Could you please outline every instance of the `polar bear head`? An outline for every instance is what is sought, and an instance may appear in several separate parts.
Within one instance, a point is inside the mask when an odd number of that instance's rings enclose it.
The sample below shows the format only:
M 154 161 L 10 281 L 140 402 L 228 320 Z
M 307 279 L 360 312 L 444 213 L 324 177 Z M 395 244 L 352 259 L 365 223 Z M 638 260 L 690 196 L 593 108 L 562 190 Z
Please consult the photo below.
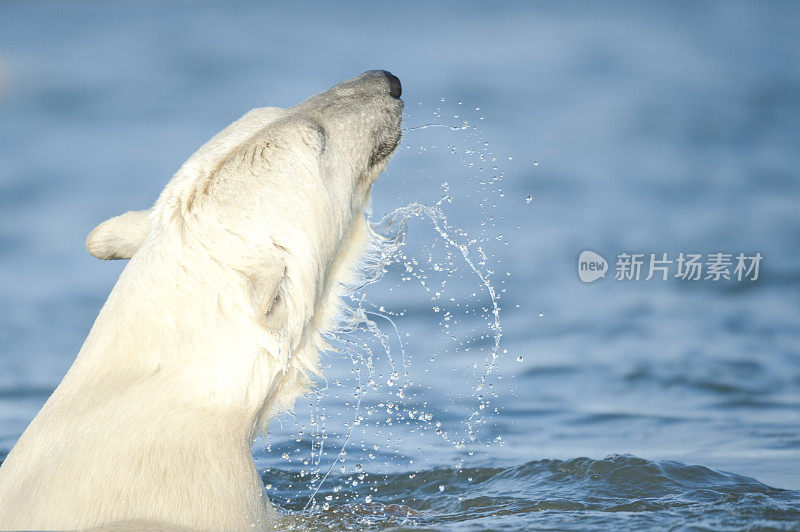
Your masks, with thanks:
M 164 190 L 159 203 L 167 203 L 177 214 L 191 216 L 196 200 L 203 202 L 233 194 L 239 202 L 259 197 L 280 201 L 277 191 L 287 192 L 287 187 L 307 177 L 306 184 L 322 185 L 330 190 L 351 191 L 350 200 L 360 206 L 366 202 L 372 184 L 398 145 L 402 106 L 400 80 L 387 71 L 375 70 L 341 83 L 289 109 L 271 107 L 254 109 L 216 135 L 187 160 Z M 90 253 L 100 259 L 129 259 L 138 250 L 149 230 L 155 209 L 143 211 L 131 211 L 103 222 L 89 234 L 86 245 Z
M 340 286 L 352 280 L 352 271 L 370 239 L 362 210 L 368 205 L 371 187 L 399 143 L 402 107 L 400 81 L 387 71 L 375 70 L 339 84 L 291 108 L 256 108 L 213 137 L 185 162 L 164 189 L 154 206 L 147 211 L 132 211 L 103 222 L 90 233 L 86 245 L 91 254 L 102 259 L 132 259 L 119 282 L 131 277 L 126 299 L 140 302 L 142 290 L 158 294 L 157 309 L 125 310 L 128 320 L 138 320 L 142 314 L 166 314 L 173 325 L 164 335 L 183 332 L 184 342 L 196 345 L 191 357 L 208 350 L 207 358 L 213 361 L 213 349 L 231 351 L 251 337 L 245 330 L 255 321 L 260 329 L 280 338 L 281 346 L 266 347 L 273 359 L 289 358 L 268 368 L 256 396 L 274 395 L 276 387 L 291 386 L 295 396 L 307 374 L 317 371 L 317 351 L 325 346 L 320 336 L 334 321 Z M 152 317 L 152 329 L 163 328 L 162 321 Z M 176 315 L 185 316 L 184 323 L 173 324 Z

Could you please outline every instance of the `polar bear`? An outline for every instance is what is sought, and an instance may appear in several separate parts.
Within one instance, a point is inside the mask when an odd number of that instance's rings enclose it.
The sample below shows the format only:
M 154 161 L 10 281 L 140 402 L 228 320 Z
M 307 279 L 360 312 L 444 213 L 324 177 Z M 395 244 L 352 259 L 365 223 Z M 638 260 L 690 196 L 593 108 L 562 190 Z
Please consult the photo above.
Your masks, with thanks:
M 371 234 L 364 215 L 372 185 L 399 143 L 402 106 L 400 81 L 387 71 L 369 71 L 287 109 L 265 108 L 252 110 L 208 141 L 174 175 L 150 210 L 129 212 L 100 224 L 87 238 L 90 253 L 104 259 L 130 259 L 64 379 L 17 442 L 0 469 L 0 529 L 81 529 L 127 525 L 185 529 L 224 530 L 270 528 L 271 511 L 249 447 L 273 416 L 290 407 L 318 372 L 318 353 L 327 347 L 321 334 L 335 326 L 340 295 L 354 279 L 357 263 L 370 244 Z

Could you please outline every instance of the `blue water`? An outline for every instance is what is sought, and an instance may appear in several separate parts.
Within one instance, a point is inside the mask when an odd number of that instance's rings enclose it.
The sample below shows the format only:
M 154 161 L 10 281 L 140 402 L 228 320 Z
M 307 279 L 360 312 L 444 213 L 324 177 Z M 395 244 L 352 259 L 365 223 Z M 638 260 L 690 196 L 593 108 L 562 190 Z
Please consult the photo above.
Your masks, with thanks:
M 300 4 L 293 7 L 254 3 L 51 2 L 0 2 L 0 454 L 8 451 L 67 370 L 124 264 L 97 262 L 82 248 L 87 231 L 109 216 L 149 206 L 174 171 L 207 138 L 253 106 L 287 106 L 369 68 L 386 68 L 401 77 L 406 105 L 404 142 L 374 190 L 373 219 L 413 202 L 440 206 L 450 230 L 499 297 L 501 332 L 494 328 L 488 288 L 425 216 L 409 218 L 403 245 L 382 281 L 364 289 L 364 307 L 380 332 L 356 332 L 346 338 L 348 348 L 324 356 L 325 378 L 314 395 L 275 422 L 253 451 L 273 501 L 286 511 L 285 528 L 588 529 L 800 529 L 800 181 L 800 55 L 800 5 L 791 2 L 575 3 Z M 589 248 L 612 262 L 619 253 L 762 253 L 758 281 L 615 281 L 612 275 L 588 285 L 577 279 L 577 256 Z M 501 333 L 498 359 L 492 362 L 496 334 Z

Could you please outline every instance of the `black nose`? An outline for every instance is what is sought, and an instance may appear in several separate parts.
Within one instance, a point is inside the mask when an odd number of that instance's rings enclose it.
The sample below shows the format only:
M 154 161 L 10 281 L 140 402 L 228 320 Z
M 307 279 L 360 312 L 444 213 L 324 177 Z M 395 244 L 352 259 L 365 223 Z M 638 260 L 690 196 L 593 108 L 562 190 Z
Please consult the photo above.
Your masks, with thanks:
M 385 70 L 381 71 L 387 79 L 389 85 L 389 89 L 390 95 L 394 98 L 400 98 L 402 92 L 402 88 L 400 80 L 396 76 L 389 72 Z

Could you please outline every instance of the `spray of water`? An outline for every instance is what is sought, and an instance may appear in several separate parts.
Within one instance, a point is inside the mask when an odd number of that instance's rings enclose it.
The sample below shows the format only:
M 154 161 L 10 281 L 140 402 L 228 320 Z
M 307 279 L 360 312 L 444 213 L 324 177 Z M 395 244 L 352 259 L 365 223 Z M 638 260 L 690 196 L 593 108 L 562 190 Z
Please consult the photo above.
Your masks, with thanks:
M 451 247 L 459 252 L 464 261 L 477 277 L 490 296 L 491 304 L 493 346 L 487 358 L 486 369 L 475 388 L 478 400 L 478 408 L 470 414 L 467 423 L 469 429 L 468 438 L 474 441 L 475 433 L 473 423 L 489 403 L 481 394 L 485 387 L 487 378 L 495 370 L 500 351 L 500 344 L 502 333 L 498 300 L 488 272 L 483 271 L 477 267 L 470 254 L 469 240 L 459 241 L 456 235 L 462 232 L 450 227 L 444 214 L 438 206 L 430 206 L 415 202 L 394 210 L 373 226 L 373 230 L 386 244 L 384 260 L 389 261 L 397 260 L 398 251 L 405 241 L 409 221 L 412 217 L 425 219 L 430 222 L 438 235 Z M 453 442 L 460 446 L 464 444 L 464 440 Z M 479 249 L 478 253 L 484 253 Z
M 464 237 L 464 233 L 449 226 L 445 215 L 438 206 L 430 206 L 420 203 L 412 203 L 406 206 L 396 209 L 371 226 L 374 245 L 374 251 L 363 273 L 364 283 L 350 296 L 344 326 L 330 336 L 331 342 L 338 346 L 338 350 L 349 355 L 353 363 L 358 380 L 354 418 L 349 427 L 341 448 L 325 473 L 318 481 L 313 482 L 313 491 L 304 508 L 311 506 L 317 493 L 336 465 L 341 461 L 354 429 L 363 419 L 361 415 L 361 397 L 365 393 L 362 370 L 369 376 L 370 383 L 375 381 L 374 354 L 368 344 L 352 337 L 359 331 L 366 331 L 378 340 L 390 368 L 387 385 L 396 389 L 396 394 L 401 400 L 404 396 L 405 377 L 409 362 L 398 327 L 393 319 L 384 312 L 365 309 L 374 306 L 367 300 L 365 290 L 368 286 L 378 282 L 393 264 L 406 262 L 402 250 L 406 243 L 409 221 L 415 218 L 429 222 L 441 240 L 449 247 L 456 251 L 488 294 L 491 302 L 491 333 L 493 340 L 491 351 L 487 354 L 485 369 L 474 388 L 477 404 L 466 420 L 467 434 L 460 438 L 452 438 L 441 428 L 441 422 L 434 420 L 437 435 L 458 447 L 463 447 L 467 439 L 473 441 L 476 436 L 476 425 L 485 421 L 484 413 L 490 403 L 483 393 L 488 377 L 495 369 L 500 350 L 502 331 L 498 301 L 489 273 L 482 271 L 473 259 L 469 240 Z M 399 362 L 394 359 L 391 341 L 372 317 L 386 321 L 396 335 L 402 356 Z M 322 456 L 323 443 L 320 443 L 317 454 L 317 465 Z M 431 421 L 426 413 L 419 418 Z M 415 416 L 414 411 L 407 411 L 406 415 Z
M 318 471 L 311 474 L 309 486 L 311 493 L 303 509 L 317 507 L 316 495 L 338 464 L 345 473 L 344 463 L 357 426 L 364 427 L 371 416 L 384 410 L 389 417 L 374 422 L 376 428 L 402 424 L 422 432 L 431 429 L 438 436 L 459 449 L 479 438 L 479 430 L 497 410 L 489 408 L 492 398 L 498 396 L 491 389 L 490 377 L 496 369 L 501 352 L 500 296 L 493 281 L 484 243 L 489 241 L 489 237 L 472 238 L 467 232 L 449 223 L 442 204 L 452 202 L 450 185 L 442 183 L 445 194 L 432 205 L 414 202 L 394 210 L 370 224 L 373 245 L 361 272 L 362 281 L 347 298 L 340 325 L 328 339 L 333 348 L 331 356 L 351 361 L 355 382 L 348 411 L 338 413 L 344 421 L 345 431 L 336 431 L 343 440 L 333 455 L 325 443 L 329 436 L 325 426 L 325 393 L 332 393 L 328 383 L 318 389 L 316 399 L 312 404 L 311 457 L 301 462 Z M 432 309 L 440 319 L 440 332 L 464 351 L 470 351 L 472 341 L 479 342 L 478 352 L 485 358 L 482 372 L 478 361 L 471 364 L 475 371 L 471 397 L 459 397 L 467 410 L 462 420 L 464 429 L 453 426 L 453 420 L 439 420 L 427 401 L 406 404 L 407 393 L 415 384 L 409 373 L 415 353 L 409 352 L 401 332 L 405 311 L 388 310 L 370 300 L 370 289 L 390 272 L 400 275 L 400 281 L 416 281 L 435 303 Z M 482 148 L 462 148 L 446 145 L 448 153 L 457 155 L 464 168 L 475 173 L 477 192 L 484 190 L 487 196 L 479 201 L 482 216 L 481 233 L 494 226 L 493 217 L 487 213 L 496 206 L 488 188 L 497 184 L 503 175 L 497 169 L 495 157 L 489 151 L 477 128 L 464 121 L 457 125 L 431 123 L 405 129 L 406 132 L 440 127 L 459 135 L 472 134 Z M 437 246 L 447 257 L 439 261 L 431 252 L 418 257 L 408 250 L 407 241 L 411 222 L 416 220 L 433 235 Z M 455 274 L 474 279 L 480 289 L 462 296 L 479 303 L 472 308 L 449 297 L 450 308 L 440 308 L 439 299 Z M 457 321 L 451 311 L 457 307 L 473 325 L 482 314 L 487 327 L 477 340 L 464 340 L 452 327 Z M 362 438 L 360 447 L 372 460 L 379 446 L 367 448 Z M 363 482 L 364 467 L 356 463 L 355 470 Z M 439 288 L 429 273 L 444 277 Z M 362 401 L 369 393 L 378 397 L 370 402 Z M 378 366 L 387 364 L 388 374 L 380 373 Z M 434 117 L 442 120 L 441 110 L 437 107 Z M 408 397 L 420 398 L 418 389 Z M 328 503 L 323 501 L 320 508 L 327 509 Z M 337 493 L 341 486 L 333 486 L 333 492 Z M 335 386 L 344 386 L 342 382 L 336 381 Z

